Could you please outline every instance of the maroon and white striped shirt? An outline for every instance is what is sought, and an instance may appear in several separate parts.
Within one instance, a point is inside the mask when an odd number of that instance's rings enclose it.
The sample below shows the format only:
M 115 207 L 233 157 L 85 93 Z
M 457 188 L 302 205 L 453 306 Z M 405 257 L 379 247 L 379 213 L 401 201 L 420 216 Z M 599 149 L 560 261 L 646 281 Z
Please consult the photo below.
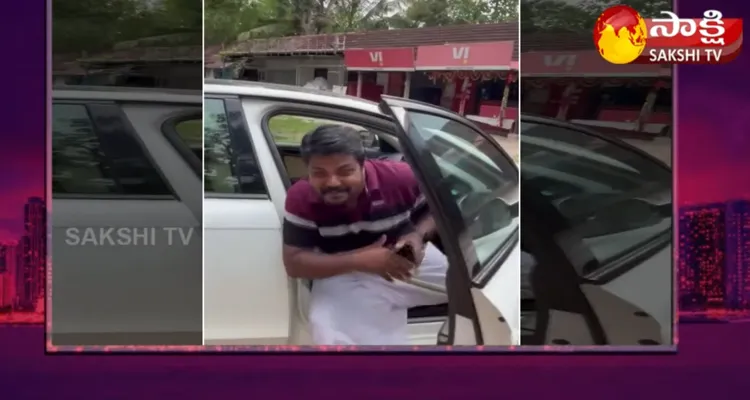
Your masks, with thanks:
M 415 223 L 425 216 L 428 210 L 427 204 L 412 170 L 408 163 L 377 160 L 368 160 L 364 163 L 366 188 L 361 194 L 356 207 L 334 206 L 324 203 L 320 196 L 306 180 L 299 180 L 288 190 L 285 207 L 283 230 L 284 243 L 292 246 L 311 249 L 316 248 L 325 253 L 336 253 L 358 249 L 374 243 L 382 235 L 387 235 L 387 245 L 395 243 L 401 236 L 414 230 Z

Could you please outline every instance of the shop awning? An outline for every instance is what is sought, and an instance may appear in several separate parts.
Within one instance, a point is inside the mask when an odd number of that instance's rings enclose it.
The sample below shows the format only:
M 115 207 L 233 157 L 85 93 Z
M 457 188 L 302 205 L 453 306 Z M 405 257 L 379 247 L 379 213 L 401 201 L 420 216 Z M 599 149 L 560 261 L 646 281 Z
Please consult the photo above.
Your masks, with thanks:
M 431 46 L 421 46 L 417 48 L 417 55 L 415 66 L 417 70 L 483 70 L 487 71 L 494 70 L 508 70 L 513 69 L 513 53 L 514 43 L 510 41 L 502 41 L 500 42 L 468 43 L 461 43 Z
M 522 77 L 666 77 L 671 76 L 671 68 L 660 65 L 648 64 L 632 64 L 620 65 L 612 64 L 603 59 L 596 50 L 585 51 L 557 52 L 530 52 L 521 54 L 522 69 L 521 73 Z
M 361 49 L 352 49 L 344 51 L 344 59 L 346 68 L 351 71 L 414 71 L 414 49 L 410 47 L 408 48 L 383 48 Z

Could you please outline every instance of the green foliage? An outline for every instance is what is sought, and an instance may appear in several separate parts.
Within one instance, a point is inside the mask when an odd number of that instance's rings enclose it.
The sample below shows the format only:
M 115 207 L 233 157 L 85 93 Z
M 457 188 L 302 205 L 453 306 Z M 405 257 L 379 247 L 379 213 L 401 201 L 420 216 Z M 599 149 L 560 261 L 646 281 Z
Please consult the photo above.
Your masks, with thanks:
M 99 52 L 110 50 L 116 43 L 156 36 L 183 34 L 182 36 L 171 36 L 171 41 L 177 40 L 190 43 L 178 43 L 200 45 L 203 19 L 201 2 L 194 0 L 162 0 L 158 1 L 134 0 L 52 0 L 52 25 L 53 53 L 58 54 L 74 53 L 78 54 Z
M 626 0 L 622 1 L 602 0 L 584 0 L 577 4 L 573 4 L 559 0 L 523 0 L 521 4 L 521 20 L 522 32 L 546 31 L 551 32 L 557 31 L 588 32 L 592 31 L 596 20 L 605 9 L 616 4 L 626 4 L 637 10 L 644 18 L 652 18 L 659 15 L 659 11 L 671 10 L 671 2 L 667 0 Z
M 498 0 L 414 0 L 407 10 L 407 16 L 422 26 L 433 26 L 463 24 L 474 24 L 518 21 L 518 1 Z
M 518 0 L 253 0 L 206 0 L 205 29 L 207 45 L 231 42 L 242 34 L 242 39 L 254 37 L 273 37 L 295 35 L 305 35 L 334 32 L 352 32 L 381 29 L 482 23 L 514 21 L 518 18 Z
M 139 45 L 199 44 L 203 24 L 205 19 L 205 43 L 210 45 L 234 42 L 242 34 L 244 38 L 318 34 L 330 32 L 350 32 L 380 29 L 486 23 L 514 21 L 521 17 L 522 31 L 590 31 L 597 16 L 607 7 L 614 3 L 610 0 L 584 0 L 578 4 L 556 0 L 523 0 L 519 6 L 519 0 L 205 0 L 205 13 L 199 0 L 53 0 L 53 52 L 57 54 L 72 53 L 90 53 L 109 50 L 118 42 L 161 36 L 153 39 L 139 41 Z M 626 0 L 621 3 L 630 5 L 647 17 L 657 16 L 659 11 L 671 9 L 669 0 Z

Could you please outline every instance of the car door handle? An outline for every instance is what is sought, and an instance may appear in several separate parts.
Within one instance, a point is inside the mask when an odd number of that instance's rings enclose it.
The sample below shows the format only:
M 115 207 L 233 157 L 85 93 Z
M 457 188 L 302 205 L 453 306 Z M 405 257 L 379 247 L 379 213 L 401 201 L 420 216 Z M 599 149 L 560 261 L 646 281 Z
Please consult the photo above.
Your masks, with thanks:
M 413 278 L 408 278 L 405 282 L 412 285 L 431 291 L 443 294 L 447 294 L 447 291 L 445 287 L 440 285 L 428 282 Z

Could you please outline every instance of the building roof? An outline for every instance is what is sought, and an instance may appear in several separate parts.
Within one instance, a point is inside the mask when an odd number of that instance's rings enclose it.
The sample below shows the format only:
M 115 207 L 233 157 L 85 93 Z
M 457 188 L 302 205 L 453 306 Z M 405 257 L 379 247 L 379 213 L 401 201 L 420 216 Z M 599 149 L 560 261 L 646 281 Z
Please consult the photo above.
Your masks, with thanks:
M 86 71 L 79 63 L 75 62 L 60 62 L 52 65 L 53 75 L 62 76 L 72 76 L 85 75 Z
M 387 47 L 413 47 L 429 45 L 439 45 L 449 43 L 485 42 L 500 41 L 511 41 L 515 42 L 513 59 L 518 61 L 518 22 L 509 23 L 443 26 L 422 28 L 382 30 L 353 33 L 331 34 L 300 36 L 263 39 L 254 39 L 240 42 L 221 52 L 223 56 L 236 57 L 252 55 L 275 55 L 299 53 L 316 54 L 335 54 L 340 53 L 347 49 L 353 49 Z
M 201 46 L 163 46 L 133 47 L 121 46 L 113 51 L 78 59 L 81 64 L 112 64 L 142 62 L 199 62 L 205 58 L 206 67 L 210 68 L 223 66 L 222 57 L 239 57 L 255 55 L 322 54 L 340 54 L 346 49 L 402 47 L 411 47 L 457 43 L 504 41 L 514 41 L 513 61 L 518 61 L 519 43 L 518 22 L 491 24 L 442 26 L 422 28 L 383 30 L 349 33 L 313 35 L 247 40 L 224 48 L 220 45 L 207 47 L 204 51 Z M 591 36 L 577 33 L 557 32 L 553 33 L 524 33 L 520 51 L 525 52 L 535 51 L 592 50 Z
M 80 75 L 85 73 L 85 71 L 76 60 L 82 56 L 78 53 L 66 53 L 62 54 L 52 54 L 52 69 L 54 75 Z
M 136 47 L 99 54 L 77 60 L 85 64 L 111 64 L 141 62 L 202 62 L 204 53 L 202 45 L 195 45 L 191 46 L 148 47 Z
M 518 60 L 519 45 L 518 38 L 518 30 L 519 26 L 517 22 L 511 23 L 442 26 L 422 28 L 375 31 L 351 34 L 347 37 L 346 48 L 409 47 L 435 45 L 441 45 L 449 43 L 487 42 L 506 41 L 514 42 L 513 60 Z
M 239 42 L 220 52 L 223 56 L 234 57 L 241 57 L 251 55 L 275 55 L 299 53 L 318 54 L 335 54 L 344 50 L 346 44 L 347 34 L 324 34 L 318 35 L 295 36 L 274 38 L 253 39 Z

